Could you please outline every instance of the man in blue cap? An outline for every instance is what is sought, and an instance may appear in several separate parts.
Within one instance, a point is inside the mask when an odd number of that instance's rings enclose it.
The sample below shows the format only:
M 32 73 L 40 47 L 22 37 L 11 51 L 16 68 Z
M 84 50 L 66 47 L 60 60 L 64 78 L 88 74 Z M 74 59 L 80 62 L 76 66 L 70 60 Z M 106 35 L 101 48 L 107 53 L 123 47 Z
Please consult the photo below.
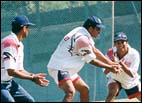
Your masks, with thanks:
M 29 22 L 29 20 L 26 16 L 22 15 L 23 16 L 16 16 L 12 22 L 12 30 L 11 34 L 3 38 L 1 44 L 1 102 L 33 102 L 35 101 L 33 97 L 19 84 L 14 80 L 12 79 L 15 77 L 17 78 L 30 80 L 37 84 L 41 86 L 47 86 L 49 82 L 45 77 L 46 74 L 42 73 L 35 74 L 31 73 L 30 73 L 24 69 L 23 63 L 24 55 L 24 46 L 22 42 L 23 39 L 28 36 L 29 28 L 29 26 L 35 25 L 33 23 Z
M 94 45 L 93 37 L 94 38 L 95 38 L 99 35 L 102 28 L 104 28 L 104 24 L 103 26 L 101 19 L 96 16 L 91 16 L 85 21 L 82 27 L 77 27 L 75 28 L 67 34 L 64 37 L 61 41 L 54 53 L 52 55 L 47 66 L 49 74 L 55 81 L 58 86 L 64 91 L 65 95 L 63 99 L 64 102 L 71 102 L 73 99 L 75 95 L 75 90 L 77 90 L 80 94 L 80 101 L 83 102 L 89 102 L 89 88 L 87 84 L 84 81 L 78 74 L 78 73 L 83 67 L 85 63 L 89 63 L 93 65 L 101 67 L 105 67 L 109 69 L 111 71 L 115 73 L 118 73 L 119 71 L 119 67 L 118 63 L 115 63 L 105 58 L 105 57 Z
M 139 79 L 140 79 L 140 75 L 138 74 L 138 70 L 140 62 L 140 56 L 137 50 L 133 48 L 129 45 L 127 35 L 123 32 L 119 32 L 114 35 L 114 47 L 108 50 L 106 54 L 106 57 L 111 60 L 115 62 L 119 62 L 121 64 L 122 68 L 122 70 L 120 74 L 117 74 L 117 75 L 111 72 L 110 73 L 108 69 L 103 69 L 108 81 L 107 85 L 108 87 L 108 94 L 106 100 L 106 102 L 114 102 L 115 97 L 118 96 L 119 93 L 121 89 L 124 89 L 129 99 L 133 98 L 137 98 L 140 102 L 141 100 L 141 83 Z

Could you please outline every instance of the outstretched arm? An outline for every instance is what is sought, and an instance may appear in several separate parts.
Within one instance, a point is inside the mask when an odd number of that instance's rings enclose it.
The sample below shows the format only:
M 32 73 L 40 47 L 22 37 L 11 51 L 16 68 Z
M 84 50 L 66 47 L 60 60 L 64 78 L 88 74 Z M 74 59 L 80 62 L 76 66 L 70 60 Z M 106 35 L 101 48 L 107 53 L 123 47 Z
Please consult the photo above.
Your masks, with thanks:
M 9 69 L 11 68 L 7 69 L 8 75 L 19 78 L 23 79 L 27 79 L 32 81 L 41 86 L 47 86 L 49 83 L 49 81 L 45 79 L 46 74 L 42 73 L 35 74 L 27 72 L 28 71 L 22 70 Z
M 83 36 L 79 38 L 76 43 L 76 50 L 78 51 L 79 55 L 83 56 L 82 57 L 82 60 L 86 61 L 86 62 L 99 67 L 103 68 L 107 68 L 111 71 L 115 73 L 119 72 L 120 65 L 118 64 L 120 63 L 114 63 L 106 58 L 98 49 L 95 49 L 95 48 L 90 42 L 87 37 Z
M 103 63 L 112 64 L 117 64 L 113 62 L 104 56 L 104 55 L 100 50 L 95 47 L 94 46 L 93 51 L 95 54 L 97 59 L 100 59 L 98 60 L 105 62 Z
M 114 73 L 119 73 L 120 71 L 120 66 L 116 64 L 114 65 L 110 65 L 103 62 L 97 59 L 95 59 L 91 61 L 90 64 L 103 68 L 108 68 L 106 70 L 110 71 Z
M 106 52 L 105 57 L 113 62 L 118 62 L 117 58 L 116 57 L 116 53 L 114 53 L 113 48 L 111 48 Z M 107 75 L 110 71 L 109 69 L 105 69 L 105 67 L 103 71 L 104 73 L 105 74 Z

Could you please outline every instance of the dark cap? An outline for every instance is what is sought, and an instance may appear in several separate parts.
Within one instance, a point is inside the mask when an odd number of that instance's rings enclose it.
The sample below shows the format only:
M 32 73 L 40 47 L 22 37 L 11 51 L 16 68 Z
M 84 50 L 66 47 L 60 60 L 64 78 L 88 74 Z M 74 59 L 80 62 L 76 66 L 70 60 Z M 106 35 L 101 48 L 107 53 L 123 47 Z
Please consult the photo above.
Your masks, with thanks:
M 13 24 L 18 25 L 21 27 L 26 26 L 36 25 L 32 23 L 31 23 L 27 17 L 23 15 L 21 16 L 16 16 L 12 22 Z
M 90 20 L 96 27 L 100 28 L 104 28 L 105 27 L 102 23 L 101 19 L 95 16 L 92 16 L 87 19 Z
M 115 34 L 114 37 L 114 42 L 120 40 L 122 40 L 127 41 L 128 39 L 126 34 L 122 32 L 119 32 Z

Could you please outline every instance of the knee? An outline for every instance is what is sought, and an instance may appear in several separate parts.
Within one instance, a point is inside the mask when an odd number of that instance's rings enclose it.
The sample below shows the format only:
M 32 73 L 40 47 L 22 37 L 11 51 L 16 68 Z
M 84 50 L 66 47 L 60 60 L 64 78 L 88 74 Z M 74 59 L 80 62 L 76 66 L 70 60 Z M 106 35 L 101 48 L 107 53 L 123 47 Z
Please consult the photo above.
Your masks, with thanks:
M 109 96 L 116 96 L 119 91 L 117 88 L 112 88 L 114 89 L 109 90 Z
M 74 97 L 75 95 L 75 91 L 76 90 L 73 89 L 69 90 L 65 92 L 66 94 L 66 96 L 70 97 Z
M 89 87 L 86 85 L 85 85 L 81 87 L 79 91 L 81 94 L 89 94 Z
M 141 100 L 141 91 L 136 97 L 140 102 Z
M 88 86 L 84 86 L 83 89 L 84 93 L 89 94 L 89 87 Z

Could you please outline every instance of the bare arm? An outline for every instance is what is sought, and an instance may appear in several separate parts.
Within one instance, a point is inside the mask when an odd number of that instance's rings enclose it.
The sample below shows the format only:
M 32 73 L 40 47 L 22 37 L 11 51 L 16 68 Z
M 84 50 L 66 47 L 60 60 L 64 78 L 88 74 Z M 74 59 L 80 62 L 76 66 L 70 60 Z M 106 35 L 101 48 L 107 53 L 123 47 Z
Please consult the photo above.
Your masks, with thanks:
M 91 61 L 90 64 L 103 68 L 108 68 L 105 70 L 108 70 L 114 73 L 119 73 L 120 72 L 119 69 L 120 68 L 119 65 L 110 65 L 102 62 L 102 61 L 95 59 Z
M 32 77 L 34 76 L 30 75 L 31 74 L 22 70 L 8 69 L 7 72 L 8 70 L 8 75 L 13 76 L 18 78 L 32 80 L 34 78 Z
M 87 37 L 83 36 L 84 37 L 80 37 L 76 42 L 76 47 L 75 47 L 79 54 L 82 55 L 82 60 L 86 61 L 86 62 L 91 64 L 102 68 L 106 68 L 111 69 L 109 70 L 115 73 L 117 73 L 119 70 L 119 65 L 120 67 L 119 63 L 116 64 L 107 59 L 99 50 L 94 47 L 93 48 L 90 42 Z
M 127 66 L 128 65 L 125 65 L 120 59 L 120 62 L 119 62 L 121 65 L 123 69 L 123 71 L 131 77 L 134 77 L 131 72 Z
M 24 69 L 21 70 L 18 70 L 21 72 L 27 75 L 32 75 L 34 74 L 27 71 Z
M 105 57 L 103 53 L 98 49 L 94 47 L 93 50 L 96 55 L 97 59 L 99 59 L 99 60 L 104 62 L 105 63 L 109 64 L 113 64 L 115 63 Z
M 112 54 L 112 61 L 114 62 L 118 62 L 116 56 L 117 55 Z M 111 71 L 109 69 L 105 69 L 104 71 L 104 75 L 105 73 L 106 75 Z M 110 59 L 109 58 L 109 60 L 110 60 Z
M 41 86 L 47 86 L 49 83 L 49 81 L 45 79 L 46 74 L 42 73 L 36 74 L 30 73 L 24 70 L 17 70 L 11 69 L 7 69 L 8 73 L 8 75 L 19 78 L 23 79 L 27 79 L 32 81 Z
M 109 69 L 105 69 L 104 72 L 105 76 L 106 75 L 111 71 Z

